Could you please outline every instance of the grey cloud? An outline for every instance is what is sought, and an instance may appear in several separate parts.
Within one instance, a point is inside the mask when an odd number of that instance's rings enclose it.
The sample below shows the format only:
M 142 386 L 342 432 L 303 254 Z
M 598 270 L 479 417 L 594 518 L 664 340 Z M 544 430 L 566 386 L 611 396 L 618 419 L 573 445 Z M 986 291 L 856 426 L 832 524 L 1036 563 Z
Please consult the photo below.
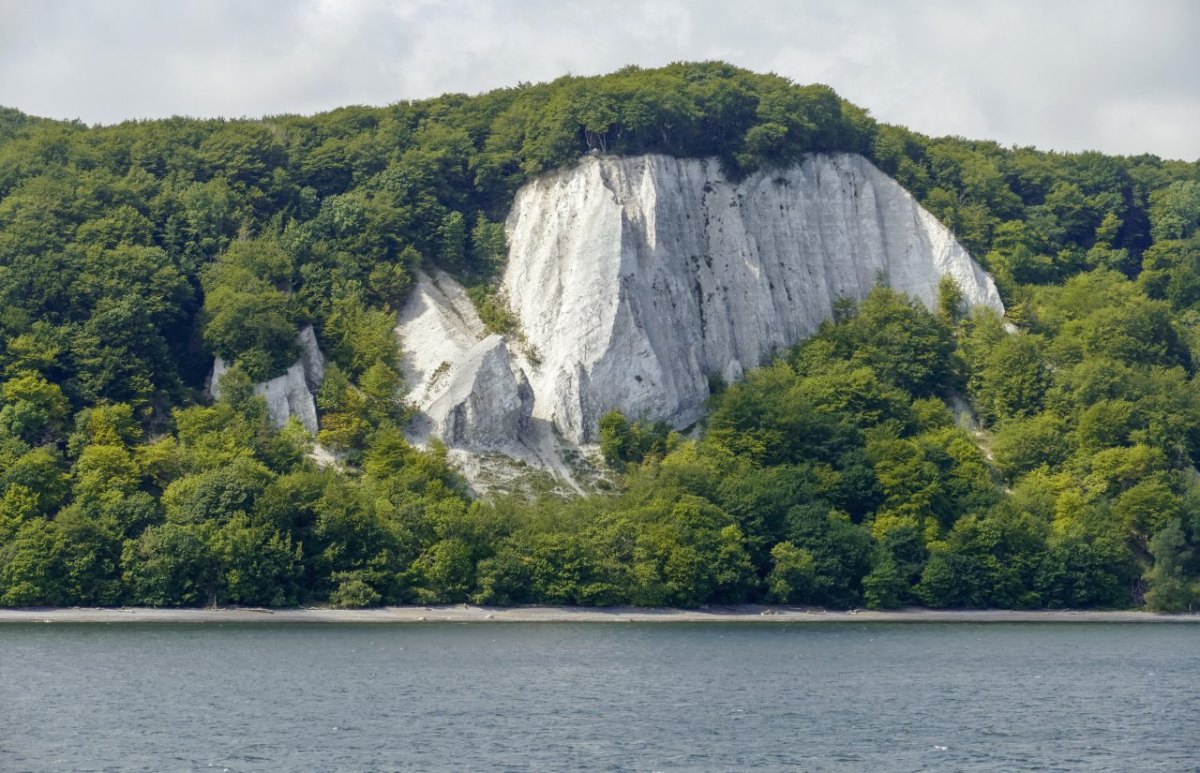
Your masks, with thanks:
M 680 59 L 724 59 L 753 70 L 772 70 L 801 82 L 825 82 L 878 117 L 931 135 L 952 134 L 1064 150 L 1096 149 L 1194 159 L 1200 157 L 1200 78 L 1200 49 L 1191 42 L 1200 27 L 1200 5 L 1183 0 L 1143 2 L 1081 0 L 985 2 L 969 0 L 845 0 L 835 3 L 790 0 L 676 0 L 569 3 L 558 0 L 299 0 L 207 0 L 201 2 L 41 0 L 0 0 L 0 102 L 32 113 L 102 123 L 175 114 L 240 116 L 315 111 L 352 103 L 381 104 L 453 91 L 472 92 L 571 73 L 595 75 L 632 63 L 653 67 Z

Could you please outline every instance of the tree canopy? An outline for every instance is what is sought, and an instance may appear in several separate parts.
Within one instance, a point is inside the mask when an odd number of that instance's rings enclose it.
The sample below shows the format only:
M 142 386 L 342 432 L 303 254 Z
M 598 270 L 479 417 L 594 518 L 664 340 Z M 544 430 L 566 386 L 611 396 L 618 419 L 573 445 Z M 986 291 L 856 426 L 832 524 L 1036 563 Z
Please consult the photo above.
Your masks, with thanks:
M 1187 610 L 1200 600 L 1200 497 L 1194 465 L 1200 446 L 1200 408 L 1194 376 L 1200 324 L 1200 165 L 1156 158 L 1052 153 L 954 137 L 933 138 L 877 121 L 827 88 L 705 61 L 519 86 L 492 92 L 256 120 L 172 119 L 96 127 L 0 112 L 0 604 L 246 604 L 448 602 L 686 605 L 748 601 L 845 606 L 1135 606 Z M 996 276 L 1008 319 L 963 309 L 951 285 L 934 311 L 882 287 L 775 362 L 718 392 L 704 426 L 688 438 L 641 418 L 607 414 L 601 426 L 602 452 L 614 470 L 612 491 L 570 498 L 472 497 L 441 449 L 409 446 L 392 318 L 423 265 L 449 270 L 470 285 L 489 325 L 504 331 L 512 322 L 487 285 L 506 258 L 502 222 L 521 183 L 591 152 L 718 157 L 729 176 L 793 164 L 812 152 L 860 152 L 906 187 Z M 250 384 L 279 374 L 296 359 L 296 330 L 310 323 L 331 362 L 318 401 L 321 444 L 339 454 L 339 466 L 318 466 L 310 456 L 314 440 L 297 423 L 276 430 Z M 214 355 L 231 364 L 218 402 L 203 393 Z

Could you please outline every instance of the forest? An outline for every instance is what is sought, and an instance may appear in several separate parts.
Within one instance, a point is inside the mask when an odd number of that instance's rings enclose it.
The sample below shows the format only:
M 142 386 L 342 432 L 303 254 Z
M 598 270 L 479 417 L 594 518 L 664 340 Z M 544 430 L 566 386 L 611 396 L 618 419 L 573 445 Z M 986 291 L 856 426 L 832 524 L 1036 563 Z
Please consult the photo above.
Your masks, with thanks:
M 919 133 L 879 122 L 829 89 L 707 61 L 557 80 L 484 93 L 254 120 L 167 119 L 91 127 L 0 110 L 0 606 L 151 606 L 445 603 L 697 606 L 754 602 L 819 606 L 1194 609 L 1200 600 L 1200 162 L 1055 152 Z M 730 176 L 789 165 L 823 150 L 862 153 L 916 196 L 998 280 L 1007 317 L 964 309 L 950 281 L 933 310 L 881 286 L 860 303 L 845 302 L 813 338 L 714 395 L 706 422 L 688 435 L 612 412 L 601 421 L 601 449 L 614 485 L 587 495 L 473 495 L 439 446 L 411 446 L 394 317 L 421 266 L 443 268 L 471 287 L 485 317 L 505 321 L 486 291 L 507 256 L 502 222 L 521 183 L 591 153 L 717 156 Z M 251 385 L 280 373 L 296 359 L 296 330 L 311 323 L 329 360 L 316 439 L 295 422 L 276 430 Z M 233 363 L 216 402 L 204 392 L 214 355 Z M 337 454 L 338 465 L 319 465 L 310 455 L 315 442 Z

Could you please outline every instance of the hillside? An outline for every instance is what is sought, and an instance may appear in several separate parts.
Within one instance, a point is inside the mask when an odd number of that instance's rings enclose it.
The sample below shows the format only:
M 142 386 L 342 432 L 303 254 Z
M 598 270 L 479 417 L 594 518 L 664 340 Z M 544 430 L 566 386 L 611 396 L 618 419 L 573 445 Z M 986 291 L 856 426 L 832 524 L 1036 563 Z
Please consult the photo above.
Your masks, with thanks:
M 1200 410 L 1193 376 L 1200 269 L 1200 165 L 1155 158 L 1049 153 L 953 138 L 934 139 L 875 121 L 828 90 L 706 62 L 563 80 L 482 94 L 252 121 L 153 121 L 92 128 L 0 111 L 0 491 L 0 603 L 165 605 L 423 602 L 699 604 L 766 600 L 846 606 L 1149 606 L 1176 610 L 1196 604 L 1200 521 L 1194 463 L 1200 444 Z M 519 191 L 593 152 L 606 164 L 647 154 L 708 162 L 729 185 L 795 174 L 819 154 L 857 154 L 905 188 L 995 279 L 1013 334 L 993 312 L 969 312 L 954 286 L 858 289 L 859 305 L 828 303 L 834 320 L 769 365 L 763 353 L 710 381 L 712 367 L 696 371 L 714 394 L 700 435 L 686 440 L 669 430 L 698 416 L 702 393 L 677 411 L 635 401 L 594 406 L 573 431 L 583 440 L 601 411 L 595 436 L 615 476 L 610 493 L 474 499 L 438 442 L 423 450 L 411 445 L 413 413 L 393 327 L 422 280 L 441 271 L 467 287 L 481 326 L 573 355 L 559 328 L 538 332 L 541 309 L 518 304 L 504 226 Z M 311 325 L 326 364 L 313 400 L 324 464 L 310 458 L 313 440 L 300 421 L 278 428 L 252 384 L 285 375 L 301 355 L 300 331 Z M 966 396 L 983 427 L 978 436 L 958 426 L 943 401 Z M 204 395 L 214 356 L 229 364 L 215 403 Z M 496 373 L 494 340 L 471 372 Z M 555 393 L 531 378 L 533 395 Z
M 683 431 L 702 419 L 715 386 L 734 382 L 815 332 L 840 303 L 863 300 L 881 282 L 934 307 L 944 280 L 958 287 L 963 312 L 980 306 L 1004 313 L 994 284 L 942 225 L 902 188 L 859 155 L 821 153 L 791 168 L 755 172 L 738 181 L 726 178 L 717 159 L 674 159 L 664 156 L 592 156 L 559 171 L 538 176 L 520 188 L 506 221 L 508 260 L 495 297 L 513 316 L 499 337 L 487 329 L 462 287 L 449 275 L 419 276 L 418 287 L 400 309 L 398 329 L 414 418 L 409 435 L 423 445 L 431 435 L 444 442 L 476 491 L 519 485 L 521 464 L 504 466 L 505 457 L 548 470 L 570 487 L 586 469 L 567 460 L 588 457 L 587 443 L 596 441 L 601 416 L 613 410 Z

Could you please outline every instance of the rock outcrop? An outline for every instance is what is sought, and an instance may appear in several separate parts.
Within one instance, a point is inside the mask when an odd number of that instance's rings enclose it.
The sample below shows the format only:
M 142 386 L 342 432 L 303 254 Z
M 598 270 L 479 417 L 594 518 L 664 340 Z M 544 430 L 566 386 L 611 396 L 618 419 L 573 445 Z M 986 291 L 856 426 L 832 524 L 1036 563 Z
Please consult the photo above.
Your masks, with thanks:
M 465 292 L 451 277 L 441 272 L 435 277 L 419 274 L 417 285 L 401 312 L 397 329 L 403 345 L 402 363 L 408 383 L 414 386 L 406 399 L 419 410 L 413 429 L 418 436 L 432 435 L 457 448 L 479 451 L 494 450 L 513 452 L 528 432 L 534 397 L 522 368 L 511 359 L 506 341 L 499 335 L 489 335 Z
M 724 177 L 716 160 L 682 160 L 659 156 L 627 158 L 588 157 L 575 167 L 535 179 L 519 191 L 507 222 L 510 252 L 502 289 L 522 333 L 509 339 L 489 334 L 464 290 L 449 275 L 421 276 L 397 323 L 418 442 L 436 436 L 448 444 L 470 476 L 493 452 L 554 471 L 570 482 L 578 465 L 563 462 L 575 446 L 593 441 L 599 416 L 611 409 L 684 428 L 701 417 L 714 375 L 729 383 L 816 330 L 839 298 L 862 298 L 882 280 L 932 306 L 942 276 L 954 277 L 967 304 L 1003 310 L 994 284 L 951 235 L 900 186 L 860 156 L 818 155 L 791 169 L 755 174 L 737 183 Z
M 426 408 L 426 413 L 433 425 L 433 432 L 448 444 L 463 448 L 484 450 L 502 448 L 523 436 L 528 428 L 533 408 L 533 393 L 523 372 L 514 373 L 505 341 L 501 336 L 492 335 L 473 347 L 456 365 L 455 372 Z
M 814 155 L 792 169 L 757 173 L 737 183 L 724 177 L 716 160 L 677 159 L 661 156 L 621 158 L 589 157 L 573 168 L 535 179 L 519 191 L 506 225 L 511 248 L 503 286 L 537 365 L 526 371 L 534 396 L 533 418 L 549 421 L 564 438 L 577 443 L 593 440 L 598 417 L 614 407 L 629 416 L 660 419 L 682 428 L 701 418 L 713 374 L 730 382 L 816 330 L 839 298 L 862 298 L 880 281 L 933 305 L 942 276 L 954 277 L 967 304 L 1003 309 L 994 284 L 947 230 L 903 188 L 859 155 Z
M 285 425 L 290 417 L 295 416 L 308 431 L 315 436 L 318 430 L 318 419 L 314 395 L 324 379 L 324 359 L 311 326 L 306 326 L 297 334 L 301 352 L 299 359 L 283 374 L 267 381 L 255 384 L 254 393 L 265 398 L 270 419 L 277 428 Z M 218 356 L 214 362 L 209 390 L 214 399 L 220 399 L 220 379 L 228 369 L 228 364 Z

